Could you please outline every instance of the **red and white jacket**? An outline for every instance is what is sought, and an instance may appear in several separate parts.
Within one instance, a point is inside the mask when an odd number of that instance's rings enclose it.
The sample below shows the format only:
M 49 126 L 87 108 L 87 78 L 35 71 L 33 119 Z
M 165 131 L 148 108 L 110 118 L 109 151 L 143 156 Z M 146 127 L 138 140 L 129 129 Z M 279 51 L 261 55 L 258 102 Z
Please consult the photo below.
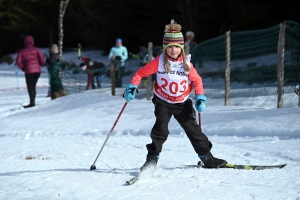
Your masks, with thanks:
M 170 103 L 180 103 L 186 101 L 189 97 L 190 93 L 192 89 L 192 85 L 194 86 L 194 90 L 196 94 L 204 94 L 202 79 L 197 72 L 193 65 L 190 61 L 191 55 L 186 56 L 186 60 L 190 67 L 190 71 L 185 73 L 184 68 L 183 58 L 181 54 L 178 59 L 175 60 L 167 56 L 168 61 L 171 69 L 170 72 L 166 72 L 164 68 L 164 63 L 163 59 L 165 54 L 161 54 L 136 72 L 131 80 L 131 84 L 138 86 L 143 78 L 155 73 L 156 73 L 157 79 L 154 85 L 154 92 L 159 98 L 164 100 Z

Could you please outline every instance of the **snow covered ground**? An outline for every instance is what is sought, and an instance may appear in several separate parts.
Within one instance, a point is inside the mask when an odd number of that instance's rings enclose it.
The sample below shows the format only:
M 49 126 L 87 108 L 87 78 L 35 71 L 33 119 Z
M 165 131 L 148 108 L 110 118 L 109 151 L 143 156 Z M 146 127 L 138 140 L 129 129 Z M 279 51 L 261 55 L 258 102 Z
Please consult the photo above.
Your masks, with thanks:
M 199 199 L 284 200 L 300 200 L 300 109 L 297 105 L 298 96 L 293 93 L 284 95 L 284 108 L 276 109 L 277 96 L 238 98 L 231 98 L 231 106 L 224 106 L 224 99 L 213 99 L 208 96 L 206 111 L 202 113 L 201 120 L 203 131 L 213 143 L 212 154 L 234 164 L 262 164 L 267 165 L 288 163 L 286 167 L 282 169 L 255 171 L 224 169 L 183 169 L 180 164 L 196 164 L 199 160 L 183 130 L 172 117 L 169 125 L 170 135 L 163 148 L 157 168 L 153 174 L 145 172 L 136 184 L 129 186 L 125 185 L 125 181 L 136 175 L 145 160 L 147 152 L 145 145 L 151 142 L 149 135 L 155 120 L 153 104 L 142 96 L 129 102 L 116 125 L 96 163 L 97 170 L 90 169 L 125 103 L 122 97 L 123 88 L 117 88 L 116 96 L 112 96 L 110 89 L 99 89 L 66 96 L 52 101 L 47 96 L 47 72 L 43 73 L 38 83 L 36 107 L 25 109 L 21 106 L 29 101 L 23 74 L 18 72 L 18 88 L 15 88 L 17 66 L 1 64 L 0 70 L 0 199 L 28 199 L 32 200 L 51 199 L 108 199 L 112 200 L 127 199 L 145 200 L 156 199 L 162 200 L 185 199 L 193 200 Z M 6 75 L 11 72 L 11 77 Z M 129 81 L 130 77 L 124 79 Z

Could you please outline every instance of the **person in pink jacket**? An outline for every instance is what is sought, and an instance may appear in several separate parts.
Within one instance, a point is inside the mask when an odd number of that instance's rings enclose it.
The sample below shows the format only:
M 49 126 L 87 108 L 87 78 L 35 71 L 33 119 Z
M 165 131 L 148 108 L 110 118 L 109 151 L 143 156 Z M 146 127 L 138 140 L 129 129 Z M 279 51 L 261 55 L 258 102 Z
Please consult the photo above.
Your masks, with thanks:
M 152 129 L 151 134 L 152 143 L 146 145 L 148 152 L 145 164 L 139 169 L 142 171 L 149 168 L 154 168 L 157 164 L 164 143 L 169 135 L 168 124 L 172 116 L 177 120 L 180 125 L 185 131 L 195 151 L 202 162 L 202 165 L 207 168 L 221 168 L 226 166 L 227 162 L 226 160 L 215 158 L 211 153 L 212 144 L 207 137 L 202 131 L 200 126 L 197 122 L 196 115 L 192 100 L 189 97 L 193 85 L 195 94 L 195 107 L 198 112 L 203 112 L 205 109 L 205 103 L 207 98 L 204 94 L 202 80 L 191 62 L 191 54 L 185 56 L 184 49 L 184 38 L 181 32 L 181 26 L 171 19 L 171 23 L 165 27 L 165 33 L 163 39 L 163 51 L 160 55 L 140 69 L 135 73 L 131 81 L 127 86 L 123 95 L 127 102 L 131 101 L 135 96 L 138 86 L 143 78 L 155 73 L 157 77 L 154 87 L 154 96 L 152 100 L 155 106 L 155 111 L 156 121 Z
M 23 48 L 19 51 L 16 59 L 16 63 L 17 65 L 25 74 L 26 83 L 29 96 L 30 100 L 29 104 L 22 107 L 27 108 L 35 106 L 36 90 L 36 85 L 40 76 L 41 71 L 41 67 L 44 63 L 44 57 L 40 49 L 34 46 L 34 40 L 32 36 L 26 36 L 24 39 L 24 48 Z

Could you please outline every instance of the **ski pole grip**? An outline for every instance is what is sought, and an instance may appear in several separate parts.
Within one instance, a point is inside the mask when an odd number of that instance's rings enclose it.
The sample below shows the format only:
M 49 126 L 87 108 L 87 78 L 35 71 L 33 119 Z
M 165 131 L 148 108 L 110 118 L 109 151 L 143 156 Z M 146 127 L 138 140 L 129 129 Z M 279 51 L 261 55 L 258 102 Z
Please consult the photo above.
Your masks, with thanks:
M 81 58 L 81 44 L 79 42 L 78 47 L 78 58 Z

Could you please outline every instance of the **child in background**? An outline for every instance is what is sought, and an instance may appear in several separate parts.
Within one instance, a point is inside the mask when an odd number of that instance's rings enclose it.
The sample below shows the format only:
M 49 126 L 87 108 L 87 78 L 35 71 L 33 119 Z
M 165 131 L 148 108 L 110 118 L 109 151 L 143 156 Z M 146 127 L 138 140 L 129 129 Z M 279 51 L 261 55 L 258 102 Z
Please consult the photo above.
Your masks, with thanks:
M 59 58 L 59 49 L 57 44 L 53 44 L 50 49 L 49 52 L 48 56 L 46 60 L 50 74 L 50 81 L 51 99 L 53 100 L 60 97 L 68 95 L 67 94 L 67 92 L 66 92 L 62 83 L 62 68 L 61 70 L 62 64 Z

